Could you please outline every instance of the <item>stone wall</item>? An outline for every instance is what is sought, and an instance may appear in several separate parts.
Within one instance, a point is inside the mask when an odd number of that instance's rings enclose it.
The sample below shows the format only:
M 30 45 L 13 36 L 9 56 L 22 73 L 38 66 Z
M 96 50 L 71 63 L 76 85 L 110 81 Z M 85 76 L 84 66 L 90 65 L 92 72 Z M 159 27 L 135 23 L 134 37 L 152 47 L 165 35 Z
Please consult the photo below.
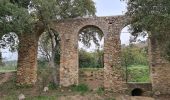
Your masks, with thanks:
M 150 37 L 150 42 L 149 53 L 150 59 L 151 75 L 152 86 L 153 88 L 153 92 L 155 95 L 166 94 L 170 94 L 170 63 L 167 61 L 161 56 L 160 49 L 155 38 L 154 37 Z
M 28 34 L 23 34 L 19 36 L 19 41 L 18 56 L 17 73 L 17 80 L 16 78 L 17 85 L 34 85 L 36 83 L 37 79 L 37 58 L 38 42 L 38 38 L 35 34 L 31 34 L 27 33 Z
M 103 32 L 104 36 L 104 66 L 103 75 L 104 81 L 103 85 L 105 89 L 112 90 L 115 92 L 123 92 L 127 87 L 124 79 L 123 78 L 123 70 L 121 66 L 121 62 L 120 55 L 121 57 L 120 48 L 120 33 L 123 28 L 125 24 L 125 16 L 112 16 L 108 17 L 102 17 L 84 18 L 70 19 L 66 20 L 54 21 L 52 24 L 52 28 L 57 31 L 60 35 L 61 39 L 61 47 L 60 70 L 60 85 L 64 86 L 68 86 L 79 83 L 79 79 L 78 48 L 78 40 L 79 32 L 85 27 L 90 26 L 94 26 L 98 28 Z M 37 80 L 37 57 L 38 39 L 39 35 L 35 34 L 36 35 L 30 34 L 24 34 L 19 37 L 20 43 L 18 53 L 19 53 L 18 57 L 17 78 L 17 82 L 21 85 L 27 84 L 34 85 Z M 151 77 L 153 92 L 158 95 L 161 94 L 170 94 L 170 63 L 161 57 L 160 50 L 155 39 L 151 38 L 149 51 L 149 55 L 151 71 Z M 35 29 L 38 34 L 44 31 L 41 29 Z M 92 79 L 97 78 L 92 75 Z M 41 30 L 39 33 L 37 30 Z
M 136 89 L 141 89 L 143 93 L 142 92 L 142 96 L 152 96 L 152 84 L 150 83 L 127 83 L 128 88 L 127 92 L 130 96 L 131 95 L 133 90 Z
M 85 84 L 89 86 L 89 88 L 95 90 L 99 88 L 103 87 L 104 84 L 104 80 L 103 69 L 80 69 L 79 76 L 79 80 L 80 84 Z
M 61 49 L 60 70 L 60 84 L 64 86 L 68 86 L 74 84 L 78 84 L 79 82 L 79 73 L 78 68 L 79 70 L 78 61 L 78 35 L 80 31 L 81 30 L 85 27 L 90 26 L 94 26 L 98 28 L 103 32 L 104 36 L 104 68 L 103 72 L 104 78 L 104 85 L 105 89 L 112 90 L 115 92 L 123 92 L 127 87 L 124 79 L 123 78 L 123 71 L 121 66 L 121 62 L 120 55 L 121 57 L 120 46 L 120 33 L 124 26 L 126 17 L 122 16 L 113 16 L 109 17 L 101 17 L 85 18 L 71 19 L 59 21 L 53 23 L 53 29 L 54 29 L 60 33 L 61 41 Z M 167 94 L 170 89 L 169 81 L 167 80 L 170 80 L 170 73 L 169 75 L 170 70 L 169 63 L 165 62 L 160 56 L 159 50 L 156 46 L 153 41 L 150 45 L 150 52 L 149 56 L 150 60 L 151 74 L 153 90 L 157 93 L 161 92 Z
M 125 19 L 124 16 L 112 16 L 108 17 L 103 17 L 83 18 L 71 19 L 58 21 L 53 23 L 53 29 L 60 33 L 61 41 L 61 49 L 60 68 L 60 85 L 64 86 L 68 86 L 73 84 L 77 84 L 79 83 L 78 78 L 79 80 L 78 70 L 79 66 L 78 65 L 78 38 L 80 30 L 81 30 L 85 27 L 89 26 L 93 26 L 98 28 L 103 32 L 104 36 L 104 83 L 104 87 L 108 89 L 111 89 L 116 92 L 119 91 L 124 90 L 124 82 L 122 74 L 123 74 L 122 71 L 120 59 L 120 33 L 123 28 L 125 23 Z
M 116 19 L 115 18 L 111 20 L 109 20 L 108 34 L 104 37 L 106 37 L 106 40 L 104 44 L 104 85 L 105 89 L 109 90 L 113 90 L 115 92 L 123 92 L 126 88 L 125 84 L 125 80 L 123 80 L 123 70 L 121 66 L 121 46 L 120 37 L 120 33 L 122 29 L 123 25 L 122 26 L 124 20 L 120 18 Z
M 104 85 L 104 72 L 102 68 L 101 69 L 97 69 L 93 68 L 95 69 L 89 68 L 91 69 L 86 68 L 88 69 L 80 69 L 79 72 L 79 80 L 80 84 L 84 84 L 88 85 L 90 89 L 97 90 L 99 88 L 103 87 Z M 126 83 L 127 87 L 127 89 L 126 93 L 130 95 L 131 95 L 131 93 L 134 89 L 138 89 L 137 88 L 142 90 L 143 91 L 142 96 L 151 96 L 152 94 L 152 84 L 150 83 Z
M 4 83 L 7 82 L 15 77 L 13 76 L 16 76 L 16 72 L 15 71 L 13 72 L 0 72 L 0 85 L 2 84 L 6 84 Z

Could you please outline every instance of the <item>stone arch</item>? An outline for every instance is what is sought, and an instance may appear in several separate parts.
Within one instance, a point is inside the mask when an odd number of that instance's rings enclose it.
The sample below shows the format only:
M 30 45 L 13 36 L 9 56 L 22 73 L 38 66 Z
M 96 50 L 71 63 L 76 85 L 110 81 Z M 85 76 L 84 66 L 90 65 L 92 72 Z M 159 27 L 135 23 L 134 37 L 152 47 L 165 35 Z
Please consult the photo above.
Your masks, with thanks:
M 101 38 L 105 39 L 104 34 L 102 29 L 95 25 L 90 25 L 86 24 L 88 25 L 82 27 L 78 32 L 77 36 L 78 40 L 77 42 L 79 42 L 80 35 L 79 37 L 79 35 L 84 29 L 89 28 L 95 28 L 97 35 L 98 34 L 100 34 L 100 33 L 97 33 L 97 32 L 101 32 L 102 35 L 104 36 Z
M 77 36 L 78 40 L 78 48 L 79 46 L 78 53 L 78 59 L 77 59 L 79 64 L 78 69 L 79 67 L 79 82 L 80 84 L 84 84 L 88 85 L 90 89 L 96 89 L 100 87 L 103 87 L 103 82 L 104 84 L 103 78 L 104 78 L 103 74 L 104 64 L 104 43 L 105 39 L 104 34 L 102 28 L 98 28 L 101 26 L 97 25 L 91 25 L 87 23 L 87 25 L 81 27 L 79 31 L 78 32 Z M 82 41 L 85 37 L 91 35 L 89 34 L 93 34 L 97 39 L 99 44 L 98 47 L 95 46 L 97 46 L 94 42 L 93 39 L 95 38 L 89 37 L 91 41 L 89 41 L 91 45 L 90 46 L 88 49 L 83 47 L 84 45 Z M 96 57 L 94 58 L 92 59 L 94 60 L 87 59 L 85 56 L 86 60 L 82 60 L 81 58 L 83 54 L 82 52 L 86 52 L 85 55 L 89 53 L 90 54 L 91 54 Z M 87 33 L 91 31 L 88 30 L 91 29 L 94 31 L 91 33 Z M 98 62 L 93 63 L 91 62 L 96 61 Z M 103 37 L 101 38 L 99 40 L 99 37 Z M 93 54 L 96 53 L 95 55 Z M 83 62 L 85 61 L 86 63 Z M 90 75 L 90 79 L 89 77 Z
M 86 25 L 79 27 L 78 26 L 78 30 L 77 33 L 76 31 L 77 35 L 84 29 L 89 27 L 93 27 L 98 29 L 99 30 L 104 34 L 104 31 L 101 26 L 93 24 L 86 24 Z
M 128 58 L 131 55 L 133 55 L 134 51 L 138 51 L 138 54 L 135 54 L 137 55 L 139 54 L 140 55 L 144 58 L 146 59 L 139 59 L 144 62 L 143 63 L 139 62 L 140 61 L 134 63 L 130 63 L 130 64 L 128 63 L 132 61 L 125 59 L 127 60 L 123 59 L 122 67 L 126 68 L 125 69 L 124 71 L 125 75 L 125 78 L 127 83 L 130 82 L 134 82 L 139 83 L 139 82 L 133 79 L 136 79 L 133 77 L 136 73 L 135 74 L 131 71 L 127 71 L 132 69 L 128 69 L 130 68 L 129 65 L 132 65 L 133 67 L 130 67 L 132 68 L 136 66 L 139 65 L 141 65 L 147 68 L 145 72 L 147 73 L 145 75 L 147 76 L 148 80 L 144 79 L 146 80 L 140 80 L 140 83 L 145 83 L 145 82 L 150 83 L 150 68 L 148 58 L 149 58 L 148 54 L 148 50 L 147 49 L 149 48 L 148 43 L 148 38 L 146 34 L 146 37 L 143 37 L 139 35 L 139 37 L 135 38 L 134 37 L 135 36 L 131 35 L 131 31 L 127 31 L 132 27 L 130 25 L 126 25 L 121 31 L 121 34 L 120 35 L 122 39 L 121 38 L 121 43 L 123 43 L 121 47 L 121 54 L 124 55 L 122 54 L 127 54 L 127 52 L 125 53 L 124 51 L 128 50 L 128 56 L 129 54 Z M 143 76 L 144 75 L 139 73 L 141 72 L 137 72 L 137 74 L 140 74 L 136 77 L 137 78 L 141 79 Z M 123 56 L 123 58 L 127 58 L 127 56 Z M 133 38 L 136 40 L 134 42 Z M 134 58 L 134 56 L 131 57 Z M 142 40 L 140 41 L 137 40 Z M 145 54 L 146 56 L 143 55 Z M 123 41 L 124 40 L 126 41 Z
M 106 31 L 102 28 L 102 26 L 95 24 L 90 24 L 86 23 L 88 24 L 78 27 L 77 31 L 76 29 L 77 37 L 77 42 L 78 44 L 79 35 L 82 30 L 83 32 L 83 29 L 90 28 L 95 28 L 100 31 L 103 35 L 104 40 L 105 38 Z
M 93 27 L 98 29 L 99 30 L 104 34 L 102 28 L 99 27 L 101 26 L 96 25 L 92 25 L 88 24 L 80 28 L 78 32 L 77 31 L 78 35 L 83 29 L 90 27 Z
M 105 40 L 104 43 L 104 76 L 104 86 L 105 88 L 110 90 L 111 89 L 114 91 L 120 91 L 124 90 L 124 81 L 121 74 L 122 74 L 120 62 L 120 38 L 119 34 L 122 27 L 124 26 L 125 22 L 125 17 L 123 16 L 110 16 L 108 17 L 102 17 L 82 18 L 72 19 L 62 20 L 55 22 L 53 22 L 53 29 L 57 30 L 61 35 L 61 50 L 60 69 L 60 85 L 64 86 L 68 86 L 79 83 L 78 81 L 79 77 L 78 72 L 78 34 L 80 30 L 84 27 L 89 25 L 96 26 L 101 29 L 104 35 Z M 119 76 L 115 78 L 114 79 L 115 76 Z

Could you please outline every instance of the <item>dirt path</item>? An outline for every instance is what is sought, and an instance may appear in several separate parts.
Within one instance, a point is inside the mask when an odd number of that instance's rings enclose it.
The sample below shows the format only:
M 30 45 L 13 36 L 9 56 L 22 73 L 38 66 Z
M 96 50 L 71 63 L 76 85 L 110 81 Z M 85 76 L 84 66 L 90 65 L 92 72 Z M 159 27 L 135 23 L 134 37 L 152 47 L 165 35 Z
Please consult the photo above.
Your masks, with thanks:
M 143 97 L 141 96 L 142 97 L 137 96 L 139 97 L 136 97 L 132 96 L 134 97 L 128 96 L 119 96 L 115 98 L 117 99 L 115 100 L 156 100 L 154 98 L 148 97 Z
M 13 74 L 9 72 L 7 73 L 1 73 L 0 76 L 0 85 L 8 81 L 12 75 Z
M 155 96 L 156 100 L 170 100 L 170 95 L 161 95 L 157 97 L 156 98 Z

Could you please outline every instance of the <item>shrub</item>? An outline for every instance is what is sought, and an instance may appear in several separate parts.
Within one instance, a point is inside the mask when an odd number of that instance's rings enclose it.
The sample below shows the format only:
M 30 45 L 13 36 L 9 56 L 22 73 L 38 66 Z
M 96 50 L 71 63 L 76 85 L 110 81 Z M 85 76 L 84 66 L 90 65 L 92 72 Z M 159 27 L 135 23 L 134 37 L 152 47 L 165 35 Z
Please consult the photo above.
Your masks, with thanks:
M 128 81 L 131 82 L 150 82 L 150 76 L 149 78 L 150 74 L 149 67 L 148 66 L 138 65 L 134 65 L 129 67 L 128 68 Z
M 84 84 L 81 84 L 77 85 L 72 85 L 71 88 L 72 91 L 84 93 L 88 91 L 89 91 L 89 89 L 88 85 Z
M 48 85 L 48 87 L 50 90 L 54 90 L 58 88 L 58 87 L 54 82 L 50 82 Z
M 104 93 L 104 87 L 99 87 L 97 90 L 97 94 L 99 94 L 99 95 Z

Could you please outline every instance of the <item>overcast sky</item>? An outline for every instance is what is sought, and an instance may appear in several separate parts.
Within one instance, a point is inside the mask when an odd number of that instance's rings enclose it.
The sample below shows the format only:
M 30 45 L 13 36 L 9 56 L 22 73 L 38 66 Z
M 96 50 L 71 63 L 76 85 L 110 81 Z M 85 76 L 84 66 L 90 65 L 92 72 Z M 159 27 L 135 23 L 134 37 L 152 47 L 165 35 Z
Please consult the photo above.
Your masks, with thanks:
M 97 16 L 107 16 L 120 15 L 124 14 L 126 11 L 126 6 L 127 6 L 125 2 L 118 0 L 92 0 L 96 3 L 95 4 L 97 10 L 97 14 L 96 12 Z
M 123 15 L 126 11 L 126 3 L 122 1 L 118 0 L 94 0 L 97 11 L 96 15 L 99 16 L 110 16 L 119 15 Z M 6 50 L 2 50 L 3 54 L 2 56 L 6 59 L 4 60 L 17 60 L 17 53 L 13 53 L 9 52 Z M 127 32 L 127 28 L 125 28 L 122 30 L 121 37 L 121 43 L 124 44 L 128 44 L 129 39 L 130 35 L 127 33 L 125 32 Z M 95 48 L 95 46 L 92 46 L 91 50 Z

